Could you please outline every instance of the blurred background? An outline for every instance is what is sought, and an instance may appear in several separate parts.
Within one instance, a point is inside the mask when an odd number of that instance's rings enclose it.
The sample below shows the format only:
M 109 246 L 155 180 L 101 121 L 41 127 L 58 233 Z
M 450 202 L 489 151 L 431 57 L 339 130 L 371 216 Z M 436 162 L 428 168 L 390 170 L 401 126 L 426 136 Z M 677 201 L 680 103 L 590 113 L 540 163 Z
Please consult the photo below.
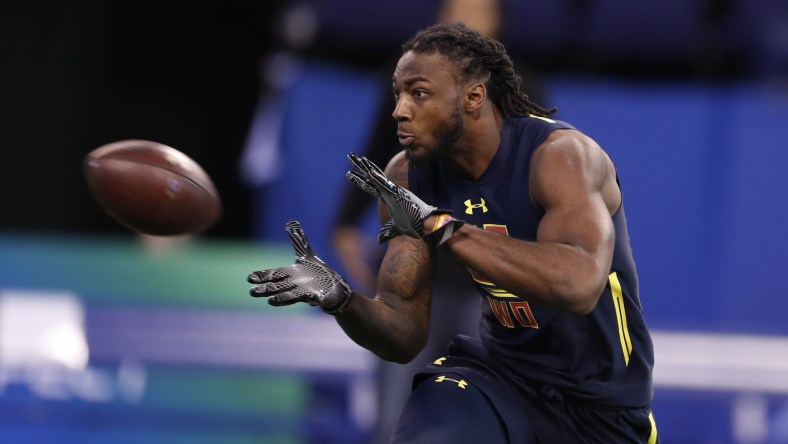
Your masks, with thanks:
M 0 9 L 0 125 L 3 159 L 0 163 L 0 442 L 53 443 L 242 443 L 369 442 L 378 411 L 374 357 L 345 338 L 332 319 L 300 306 L 277 311 L 247 296 L 246 273 L 293 262 L 283 227 L 287 219 L 299 218 L 320 255 L 342 271 L 331 238 L 346 187 L 347 151 L 363 152 L 379 110 L 389 102 L 390 75 L 401 43 L 417 30 L 436 21 L 439 0 L 364 1 L 76 0 L 70 2 L 1 0 Z M 663 443 L 788 443 L 788 260 L 788 173 L 788 3 L 783 0 L 552 0 L 504 0 L 500 35 L 541 103 L 597 140 L 616 161 L 624 191 L 646 317 L 654 333 L 656 355 L 654 411 Z M 199 236 L 161 239 L 138 236 L 112 221 L 93 200 L 82 177 L 82 157 L 101 144 L 130 138 L 154 140 L 178 148 L 200 163 L 215 181 L 226 207 L 223 221 Z M 378 227 L 370 211 L 358 223 L 373 236 Z

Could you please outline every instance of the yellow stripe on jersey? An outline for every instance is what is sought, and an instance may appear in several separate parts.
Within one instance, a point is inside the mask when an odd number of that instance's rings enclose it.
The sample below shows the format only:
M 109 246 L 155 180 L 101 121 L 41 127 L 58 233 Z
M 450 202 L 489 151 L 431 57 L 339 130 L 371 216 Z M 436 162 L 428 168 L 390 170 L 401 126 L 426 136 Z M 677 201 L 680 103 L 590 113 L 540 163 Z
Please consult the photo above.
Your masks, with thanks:
M 495 287 L 484 287 L 484 290 L 492 296 L 500 298 L 517 298 L 519 297 L 502 289 Z
M 529 117 L 534 118 L 536 118 L 545 121 L 549 123 L 556 123 L 556 121 L 552 119 L 550 119 L 546 117 L 539 116 L 531 114 L 529 114 Z
M 627 320 L 624 300 L 621 285 L 616 272 L 609 275 L 610 286 L 617 319 L 619 335 L 625 362 L 628 366 L 630 356 L 632 352 L 632 345 L 628 330 Z
M 648 444 L 656 444 L 658 435 L 656 424 L 653 416 L 653 412 L 650 412 L 648 416 L 651 424 L 651 432 L 648 440 Z

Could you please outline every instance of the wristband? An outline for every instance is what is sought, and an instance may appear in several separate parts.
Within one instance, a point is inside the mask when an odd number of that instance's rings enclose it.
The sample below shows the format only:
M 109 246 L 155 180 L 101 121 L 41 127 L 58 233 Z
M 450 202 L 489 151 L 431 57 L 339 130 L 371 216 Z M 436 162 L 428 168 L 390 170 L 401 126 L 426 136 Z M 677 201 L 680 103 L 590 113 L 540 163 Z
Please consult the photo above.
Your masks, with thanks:
M 345 286 L 346 292 L 347 290 L 346 296 L 342 302 L 336 307 L 329 309 L 327 309 L 321 306 L 321 309 L 326 313 L 331 315 L 335 315 L 343 312 L 350 302 L 353 295 L 353 291 L 351 290 L 349 286 Z
M 437 218 L 432 232 L 424 235 L 423 238 L 427 243 L 435 247 L 439 246 L 446 242 L 465 222 L 461 220 L 451 217 L 451 213 L 447 212 L 445 213 L 441 213 Z
M 438 230 L 445 225 L 454 220 L 449 213 L 441 213 L 436 219 L 433 227 L 431 231 L 432 232 L 434 232 Z

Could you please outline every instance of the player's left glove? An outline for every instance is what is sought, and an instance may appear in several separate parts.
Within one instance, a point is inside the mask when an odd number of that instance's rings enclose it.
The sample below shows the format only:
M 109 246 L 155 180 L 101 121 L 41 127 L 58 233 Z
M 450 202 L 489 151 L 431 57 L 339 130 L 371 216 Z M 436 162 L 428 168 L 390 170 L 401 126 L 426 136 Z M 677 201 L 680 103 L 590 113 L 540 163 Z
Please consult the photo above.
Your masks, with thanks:
M 401 234 L 423 239 L 432 245 L 440 245 L 448 239 L 465 222 L 451 218 L 451 210 L 441 210 L 424 202 L 412 192 L 393 183 L 378 166 L 364 157 L 349 152 L 348 157 L 355 169 L 347 172 L 346 176 L 355 185 L 372 196 L 378 198 L 384 202 L 392 216 L 392 221 L 384 225 L 379 234 L 379 240 L 384 241 Z M 423 226 L 424 219 L 435 213 L 440 213 L 439 224 L 429 233 L 425 233 Z
M 299 302 L 305 302 L 313 306 L 320 306 L 323 311 L 330 314 L 335 314 L 341 312 L 349 302 L 352 290 L 345 280 L 337 272 L 316 256 L 299 222 L 292 220 L 287 223 L 286 228 L 295 251 L 295 263 L 289 266 L 252 272 L 248 275 L 247 282 L 257 285 L 251 288 L 250 293 L 253 297 L 267 297 L 269 305 L 280 306 L 290 305 Z

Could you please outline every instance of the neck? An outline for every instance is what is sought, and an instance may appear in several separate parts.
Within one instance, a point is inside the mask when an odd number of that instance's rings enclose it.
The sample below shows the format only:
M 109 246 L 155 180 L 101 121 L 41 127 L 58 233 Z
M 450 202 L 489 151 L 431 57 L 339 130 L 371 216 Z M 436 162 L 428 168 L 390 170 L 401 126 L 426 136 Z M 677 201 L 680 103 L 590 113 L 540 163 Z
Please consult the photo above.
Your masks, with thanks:
M 503 123 L 504 117 L 493 105 L 484 110 L 477 116 L 472 116 L 466 119 L 466 130 L 462 137 L 455 145 L 451 151 L 448 161 L 459 174 L 471 180 L 477 180 L 485 171 L 499 148 L 501 127 Z

